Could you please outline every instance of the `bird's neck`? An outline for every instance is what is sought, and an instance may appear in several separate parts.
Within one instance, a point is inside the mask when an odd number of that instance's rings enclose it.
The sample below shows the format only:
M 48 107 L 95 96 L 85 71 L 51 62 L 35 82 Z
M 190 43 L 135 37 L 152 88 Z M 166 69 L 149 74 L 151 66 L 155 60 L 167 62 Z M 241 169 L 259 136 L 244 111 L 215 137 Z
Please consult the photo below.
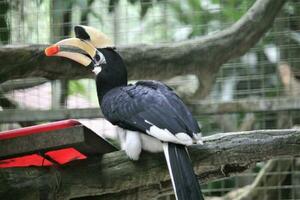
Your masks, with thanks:
M 102 71 L 96 76 L 96 81 L 97 93 L 100 106 L 103 98 L 107 93 L 115 88 L 121 87 L 123 86 L 127 86 L 127 73 L 125 65 L 119 65 L 118 67 L 108 66 L 104 67 Z
M 105 80 L 101 79 L 96 79 L 97 94 L 100 106 L 102 101 L 102 100 L 105 95 L 110 91 L 115 88 L 125 86 L 127 85 L 127 80 L 122 82 L 120 81 L 111 81 L 109 82 Z
M 105 56 L 106 62 L 107 64 L 101 66 L 102 68 L 101 72 L 96 75 L 96 82 L 98 99 L 101 106 L 102 98 L 111 90 L 118 87 L 125 86 L 127 85 L 127 72 L 126 67 L 121 57 L 118 53 L 111 49 L 100 49 L 101 53 Z

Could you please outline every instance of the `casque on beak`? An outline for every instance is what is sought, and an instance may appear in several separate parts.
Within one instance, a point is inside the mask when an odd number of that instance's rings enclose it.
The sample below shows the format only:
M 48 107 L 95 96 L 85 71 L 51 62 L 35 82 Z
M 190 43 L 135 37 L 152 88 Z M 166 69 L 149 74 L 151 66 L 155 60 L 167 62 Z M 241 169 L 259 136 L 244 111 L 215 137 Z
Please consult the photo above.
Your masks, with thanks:
M 97 48 L 114 48 L 114 45 L 111 39 L 103 33 L 92 27 L 82 25 L 78 25 L 74 27 L 74 30 L 76 37 L 80 39 L 90 43 L 92 45 Z
M 70 39 L 65 39 L 60 41 L 53 45 L 46 48 L 45 51 L 46 56 L 56 56 L 65 57 L 75 61 L 85 66 L 91 66 L 93 69 L 93 60 L 95 56 L 97 53 L 97 49 L 87 42 L 84 41 L 77 38 L 68 38 Z M 89 56 L 83 54 L 76 51 L 72 51 L 71 49 L 67 49 L 67 47 L 73 47 L 81 49 L 84 53 L 88 54 Z

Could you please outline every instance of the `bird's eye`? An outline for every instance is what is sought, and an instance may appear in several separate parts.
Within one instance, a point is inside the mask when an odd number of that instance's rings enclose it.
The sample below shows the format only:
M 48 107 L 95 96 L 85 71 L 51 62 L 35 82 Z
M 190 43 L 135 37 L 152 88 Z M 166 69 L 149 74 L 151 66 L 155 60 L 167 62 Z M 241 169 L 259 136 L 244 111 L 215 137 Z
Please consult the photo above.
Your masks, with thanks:
M 98 61 L 100 61 L 100 57 L 99 54 L 96 54 L 95 56 L 95 60 Z
M 95 57 L 94 55 L 94 60 L 93 58 L 94 63 L 96 66 L 100 66 L 102 64 L 106 64 L 106 60 L 104 56 L 101 52 L 97 51 Z

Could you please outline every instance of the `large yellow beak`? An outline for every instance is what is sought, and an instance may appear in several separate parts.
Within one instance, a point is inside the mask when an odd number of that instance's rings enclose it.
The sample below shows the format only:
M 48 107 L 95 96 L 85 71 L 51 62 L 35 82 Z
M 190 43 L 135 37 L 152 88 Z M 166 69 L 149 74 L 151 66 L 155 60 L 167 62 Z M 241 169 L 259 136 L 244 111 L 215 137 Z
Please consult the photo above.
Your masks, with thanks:
M 51 46 L 46 48 L 45 51 L 46 56 L 59 56 L 68 58 L 77 62 L 85 66 L 89 66 L 92 62 L 92 58 L 96 55 L 97 49 L 90 44 L 84 41 L 77 38 L 68 38 L 70 39 L 66 39 L 62 40 Z M 72 52 L 71 50 L 65 51 L 67 50 L 63 50 L 62 51 L 63 47 L 74 47 L 78 48 L 82 50 L 90 56 L 90 57 L 87 56 L 83 54 L 76 52 Z

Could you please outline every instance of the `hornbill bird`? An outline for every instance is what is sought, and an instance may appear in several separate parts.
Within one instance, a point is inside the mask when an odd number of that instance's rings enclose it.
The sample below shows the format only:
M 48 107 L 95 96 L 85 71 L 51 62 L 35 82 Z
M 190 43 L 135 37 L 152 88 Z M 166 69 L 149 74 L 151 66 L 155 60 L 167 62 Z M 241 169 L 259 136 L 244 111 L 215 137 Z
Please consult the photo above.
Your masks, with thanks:
M 154 152 L 164 151 L 176 198 L 179 200 L 196 200 L 203 199 L 199 183 L 194 172 L 186 147 L 194 143 L 202 143 L 199 125 L 183 102 L 169 87 L 162 83 L 157 81 L 139 81 L 134 84 L 128 84 L 126 67 L 121 57 L 115 50 L 115 48 L 111 40 L 101 32 L 91 27 L 78 25 L 74 27 L 76 37 L 63 40 L 45 49 L 46 56 L 62 56 L 73 60 L 91 69 L 96 75 L 96 82 L 97 94 L 100 106 L 105 117 L 109 121 L 114 125 L 118 126 L 118 136 L 120 140 L 121 147 L 132 160 L 138 160 L 142 149 L 147 151 Z M 71 50 L 68 46 L 75 47 Z

